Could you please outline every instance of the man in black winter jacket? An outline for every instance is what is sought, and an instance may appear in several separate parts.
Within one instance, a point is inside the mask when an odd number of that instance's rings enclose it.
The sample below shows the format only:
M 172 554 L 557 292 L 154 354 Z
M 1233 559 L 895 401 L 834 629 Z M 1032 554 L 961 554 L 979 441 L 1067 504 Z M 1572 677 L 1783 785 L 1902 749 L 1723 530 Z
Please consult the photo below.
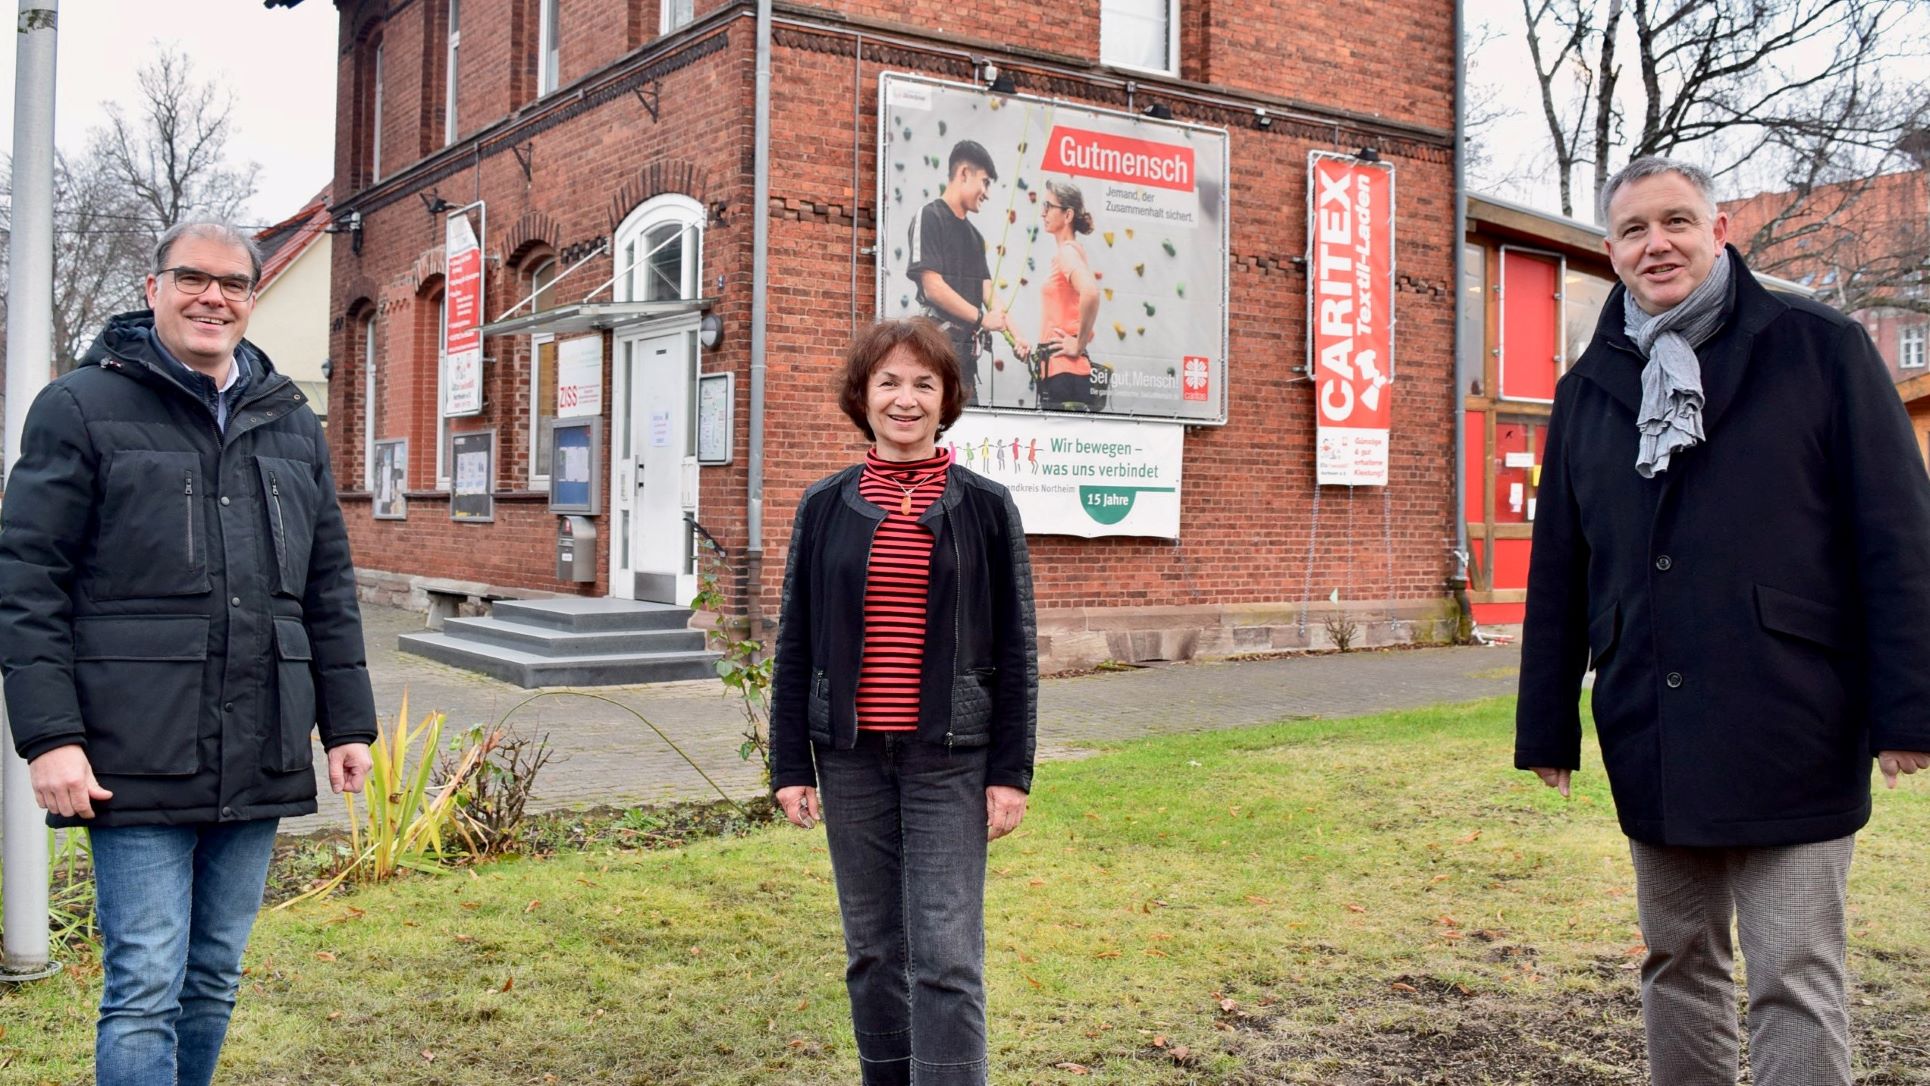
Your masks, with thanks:
M 348 545 L 319 423 L 295 385 L 242 337 L 255 300 L 260 260 L 249 238 L 223 223 L 177 225 L 162 236 L 145 292 L 152 310 L 113 317 L 77 370 L 50 384 L 32 405 L 0 515 L 0 662 L 14 742 L 53 826 L 87 826 L 91 836 L 105 977 L 95 1053 L 99 1086 L 165 1081 L 200 1086 L 210 1081 L 233 1006 L 243 948 L 260 903 L 279 818 L 316 811 L 311 733 L 319 724 L 333 790 L 360 791 L 369 769 L 375 722 Z
M 1846 880 L 1856 833 L 1870 817 L 1872 759 L 1890 785 L 1930 764 L 1930 483 L 1900 402 L 1865 330 L 1828 306 L 1763 289 L 1732 247 L 1706 172 L 1667 159 L 1639 158 L 1610 180 L 1602 195 L 1608 254 L 1622 284 L 1610 296 L 1592 342 L 1557 389 L 1541 467 L 1523 644 L 1515 761 L 1566 795 L 1582 749 L 1577 697 L 1585 669 L 1594 668 L 1593 716 L 1616 809 L 1631 849 L 1646 957 L 1640 978 L 1651 1075 L 1662 1086 L 1734 1086 L 1740 1057 L 1732 974 L 1732 921 L 1747 962 L 1750 1067 L 1757 1086 L 1849 1086 L 1852 1080 L 1846 987 Z

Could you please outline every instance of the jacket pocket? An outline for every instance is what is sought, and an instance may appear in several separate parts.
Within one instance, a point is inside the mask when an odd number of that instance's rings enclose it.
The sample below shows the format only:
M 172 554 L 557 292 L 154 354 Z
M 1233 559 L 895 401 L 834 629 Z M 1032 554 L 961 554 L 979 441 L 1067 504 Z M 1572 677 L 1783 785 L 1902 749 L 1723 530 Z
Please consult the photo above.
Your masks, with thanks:
M 299 619 L 275 618 L 275 631 L 278 726 L 271 742 L 263 744 L 266 768 L 279 772 L 305 771 L 312 767 L 311 737 L 316 721 L 316 694 L 312 666 L 312 652 L 306 629 Z
M 87 737 L 89 761 L 98 773 L 135 776 L 190 775 L 200 769 L 197 743 L 201 721 L 209 620 L 204 616 L 116 616 L 75 619 L 75 685 Z
M 1590 669 L 1598 669 L 1611 655 L 1620 638 L 1619 603 L 1612 600 L 1601 612 L 1590 618 L 1588 629 L 1588 642 L 1590 650 Z
M 951 701 L 951 720 L 948 736 L 953 743 L 965 745 L 977 745 L 988 741 L 993 710 L 993 689 L 996 678 L 996 669 L 991 667 L 975 668 L 954 677 Z
M 113 454 L 104 476 L 95 578 L 88 594 L 100 600 L 196 595 L 208 592 L 211 586 L 206 559 L 208 537 L 200 513 L 207 487 L 198 453 L 127 450 Z
M 1845 634 L 1842 613 L 1835 607 L 1769 586 L 1757 584 L 1755 590 L 1759 620 L 1764 628 L 1773 632 L 1804 640 L 1829 649 L 1844 648 Z
M 315 524 L 319 507 L 319 497 L 310 466 L 301 461 L 272 457 L 256 457 L 268 529 L 268 548 L 272 565 L 271 588 L 278 594 L 299 598 L 305 594 Z
M 807 733 L 813 741 L 825 744 L 832 743 L 830 697 L 828 677 L 823 669 L 814 670 L 806 708 Z

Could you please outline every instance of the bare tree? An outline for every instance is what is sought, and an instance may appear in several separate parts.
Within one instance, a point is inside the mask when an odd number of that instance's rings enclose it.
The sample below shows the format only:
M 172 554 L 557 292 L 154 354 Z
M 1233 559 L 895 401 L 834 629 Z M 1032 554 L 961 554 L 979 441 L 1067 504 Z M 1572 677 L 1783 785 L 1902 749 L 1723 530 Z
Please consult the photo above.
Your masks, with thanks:
M 232 94 L 211 82 L 196 82 L 190 60 L 177 49 L 167 47 L 139 69 L 140 102 L 132 119 L 120 105 L 108 106 L 109 124 L 94 133 L 92 150 L 113 173 L 157 231 L 193 215 L 234 219 L 255 190 L 256 165 L 232 166 L 225 160 L 226 145 L 232 130 Z
M 212 83 L 196 82 L 189 59 L 175 49 L 164 49 L 138 71 L 141 100 L 132 116 L 116 104 L 108 106 L 109 124 L 92 132 L 82 155 L 57 154 L 55 170 L 53 347 L 57 372 L 72 370 L 108 316 L 143 305 L 143 279 L 155 240 L 169 226 L 195 215 L 234 219 L 254 192 L 255 165 L 233 166 L 226 161 L 226 144 L 232 129 L 230 96 Z M 0 213 L 0 248 L 7 244 L 10 220 Z
M 1903 25 L 1911 0 L 1522 0 L 1523 26 L 1540 93 L 1565 214 L 1575 215 L 1574 183 L 1579 166 L 1592 166 L 1597 190 L 1616 157 L 1690 153 L 1712 164 L 1718 174 L 1770 166 L 1801 175 L 1800 158 L 1826 163 L 1841 178 L 1869 175 L 1906 131 L 1907 115 L 1883 79 L 1920 40 Z M 1618 50 L 1633 48 L 1633 79 L 1626 79 Z

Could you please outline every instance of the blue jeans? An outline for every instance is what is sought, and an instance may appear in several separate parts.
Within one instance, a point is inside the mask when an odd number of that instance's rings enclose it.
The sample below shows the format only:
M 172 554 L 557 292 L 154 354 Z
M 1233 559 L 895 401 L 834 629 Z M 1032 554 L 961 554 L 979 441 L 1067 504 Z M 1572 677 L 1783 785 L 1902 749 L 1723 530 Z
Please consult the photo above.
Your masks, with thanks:
M 211 1082 L 235 1000 L 243 951 L 261 902 L 278 824 L 273 818 L 220 824 L 135 826 L 91 829 L 98 918 L 104 942 L 104 983 L 96 1041 L 96 1086 L 206 1086 Z
M 855 750 L 816 749 L 827 836 L 848 953 L 846 978 L 864 1086 L 984 1086 L 988 1075 L 983 977 L 986 846 L 986 748 L 947 748 L 898 734 L 861 733 Z

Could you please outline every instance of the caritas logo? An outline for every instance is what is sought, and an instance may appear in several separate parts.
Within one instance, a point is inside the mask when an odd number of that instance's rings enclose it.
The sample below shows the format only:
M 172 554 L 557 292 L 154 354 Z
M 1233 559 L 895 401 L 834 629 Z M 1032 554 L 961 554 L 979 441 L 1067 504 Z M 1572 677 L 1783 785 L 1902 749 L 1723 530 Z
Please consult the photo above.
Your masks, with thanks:
M 1182 368 L 1182 389 L 1183 399 L 1189 401 L 1205 401 L 1209 399 L 1210 387 L 1210 371 L 1209 360 L 1202 356 L 1184 356 Z

